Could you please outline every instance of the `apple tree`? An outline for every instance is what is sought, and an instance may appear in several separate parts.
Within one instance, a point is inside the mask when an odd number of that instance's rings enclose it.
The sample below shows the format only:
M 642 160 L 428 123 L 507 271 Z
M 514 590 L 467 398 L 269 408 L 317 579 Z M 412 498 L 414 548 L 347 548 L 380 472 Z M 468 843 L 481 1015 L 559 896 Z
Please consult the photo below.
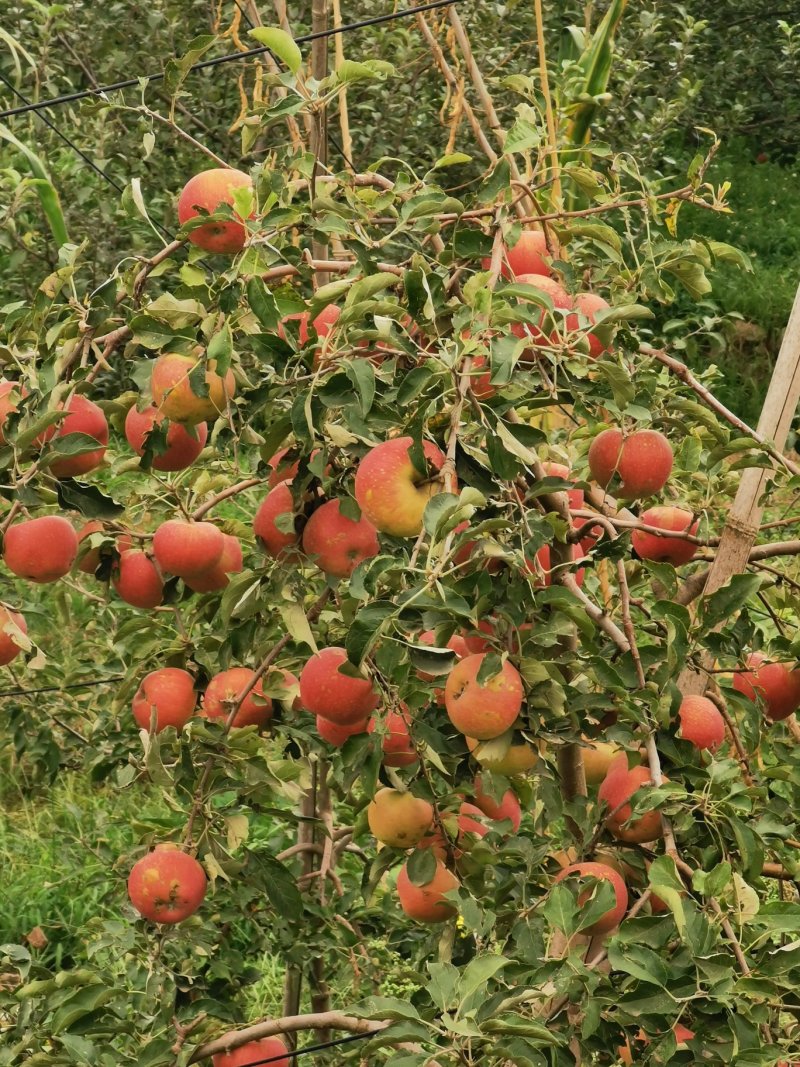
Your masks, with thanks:
M 261 136 L 269 154 L 248 171 L 198 160 L 175 195 L 175 238 L 99 283 L 91 278 L 91 246 L 66 244 L 33 298 L 0 308 L 4 597 L 0 658 L 21 690 L 42 696 L 12 704 L 7 721 L 20 757 L 51 771 L 80 763 L 91 780 L 143 795 L 130 853 L 113 856 L 97 841 L 119 917 L 87 928 L 85 958 L 60 970 L 46 966 L 31 945 L 2 946 L 0 1064 L 166 1067 L 213 1059 L 217 1067 L 290 1062 L 295 1046 L 327 1046 L 297 1061 L 429 1067 L 694 1062 L 768 1067 L 798 1055 L 797 759 L 797 541 L 788 540 L 800 466 L 782 451 L 798 388 L 790 373 L 755 431 L 714 399 L 715 366 L 695 376 L 664 347 L 659 309 L 680 291 L 702 297 L 718 259 L 746 261 L 732 248 L 682 233 L 682 205 L 724 211 L 724 192 L 705 180 L 715 141 L 680 182 L 647 182 L 628 154 L 637 146 L 594 143 L 590 127 L 606 86 L 617 3 L 552 87 L 521 73 L 506 82 L 519 97 L 512 127 L 479 126 L 486 160 L 448 150 L 425 174 L 392 157 L 357 171 L 324 166 L 324 114 L 357 81 L 386 94 L 394 72 L 385 61 L 347 61 L 326 77 L 308 76 L 300 50 L 283 29 L 254 30 L 277 66 L 247 105 L 244 152 Z M 244 1018 L 241 996 L 267 950 L 285 963 L 283 1015 Z M 492 101 L 455 8 L 446 15 L 486 116 Z M 377 941 L 402 961 L 408 995 L 387 993 Z M 431 21 L 417 17 L 444 78 L 453 72 Z M 177 95 L 205 41 L 167 71 Z M 124 194 L 129 211 L 148 218 L 147 196 L 137 185 Z M 63 694 L 95 686 L 92 718 Z M 310 131 L 310 147 L 282 136 L 287 118 Z M 795 323 L 780 367 L 797 361 Z M 54 625 L 72 612 L 83 626 Z

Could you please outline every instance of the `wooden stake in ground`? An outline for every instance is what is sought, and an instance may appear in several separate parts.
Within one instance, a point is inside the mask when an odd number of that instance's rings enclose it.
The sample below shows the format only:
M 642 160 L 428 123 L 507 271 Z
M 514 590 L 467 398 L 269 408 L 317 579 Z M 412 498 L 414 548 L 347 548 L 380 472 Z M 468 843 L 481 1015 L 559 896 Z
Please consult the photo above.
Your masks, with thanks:
M 703 593 L 706 597 L 724 585 L 732 575 L 743 572 L 747 566 L 749 555 L 758 535 L 763 509 L 761 502 L 767 481 L 773 472 L 771 468 L 752 467 L 745 470 L 721 538 L 715 559 L 708 573 Z M 783 451 L 800 398 L 800 289 L 799 285 L 757 428 L 759 434 L 774 444 L 778 451 Z M 684 695 L 703 694 L 707 684 L 707 675 L 686 668 L 679 679 L 679 687 Z
M 328 155 L 327 110 L 324 105 L 317 105 L 313 114 L 311 149 L 315 157 L 315 166 L 314 177 L 327 170 Z M 315 80 L 319 83 L 327 77 L 329 68 L 328 57 L 328 37 L 320 37 L 312 42 L 312 73 Z M 323 33 L 328 29 L 329 17 L 329 0 L 312 0 L 312 33 Z M 315 240 L 312 243 L 312 254 L 315 259 L 326 259 L 328 255 L 328 244 Z M 316 283 L 321 286 L 326 284 L 329 279 L 324 275 L 316 275 Z

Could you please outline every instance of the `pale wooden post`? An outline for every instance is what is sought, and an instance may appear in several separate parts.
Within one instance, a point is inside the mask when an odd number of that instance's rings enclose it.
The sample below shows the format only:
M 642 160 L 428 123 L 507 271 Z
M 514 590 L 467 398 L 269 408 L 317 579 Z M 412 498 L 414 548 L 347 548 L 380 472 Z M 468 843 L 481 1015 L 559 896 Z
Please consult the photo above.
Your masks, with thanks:
M 768 479 L 772 472 L 769 468 L 754 467 L 745 469 L 702 594 L 706 597 L 724 585 L 732 575 L 743 572 L 746 568 L 750 552 L 757 538 L 763 511 L 761 500 Z M 759 433 L 783 452 L 800 397 L 800 285 L 795 299 L 757 427 Z M 707 686 L 707 674 L 686 668 L 679 679 L 679 687 L 684 695 L 702 694 Z

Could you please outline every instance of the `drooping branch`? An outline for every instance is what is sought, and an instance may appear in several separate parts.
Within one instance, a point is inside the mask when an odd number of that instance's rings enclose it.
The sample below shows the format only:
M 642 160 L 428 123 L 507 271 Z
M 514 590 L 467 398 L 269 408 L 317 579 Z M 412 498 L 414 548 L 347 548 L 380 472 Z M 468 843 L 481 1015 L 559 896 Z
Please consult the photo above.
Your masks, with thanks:
M 277 1019 L 265 1020 L 245 1028 L 231 1031 L 194 1049 L 188 1063 L 195 1063 L 221 1053 L 229 1052 L 247 1043 L 268 1037 L 322 1029 L 343 1031 L 355 1034 L 377 1034 L 391 1025 L 389 1021 L 364 1020 L 335 1011 L 289 1016 Z

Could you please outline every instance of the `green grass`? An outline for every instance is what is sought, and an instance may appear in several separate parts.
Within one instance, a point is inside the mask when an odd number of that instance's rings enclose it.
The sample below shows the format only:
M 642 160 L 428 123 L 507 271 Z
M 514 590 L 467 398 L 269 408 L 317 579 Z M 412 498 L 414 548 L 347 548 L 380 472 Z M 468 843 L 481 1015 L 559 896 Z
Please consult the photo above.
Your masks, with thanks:
M 123 897 L 120 876 L 113 868 L 115 859 L 130 849 L 134 842 L 132 827 L 135 814 L 141 811 L 142 798 L 134 794 L 91 787 L 80 773 L 63 773 L 51 788 L 39 792 L 32 798 L 26 794 L 24 784 L 8 769 L 3 775 L 2 809 L 0 813 L 0 928 L 5 942 L 20 943 L 34 927 L 41 927 L 49 941 L 39 958 L 48 965 L 61 966 L 84 956 L 83 932 L 88 921 L 95 916 L 117 918 Z

